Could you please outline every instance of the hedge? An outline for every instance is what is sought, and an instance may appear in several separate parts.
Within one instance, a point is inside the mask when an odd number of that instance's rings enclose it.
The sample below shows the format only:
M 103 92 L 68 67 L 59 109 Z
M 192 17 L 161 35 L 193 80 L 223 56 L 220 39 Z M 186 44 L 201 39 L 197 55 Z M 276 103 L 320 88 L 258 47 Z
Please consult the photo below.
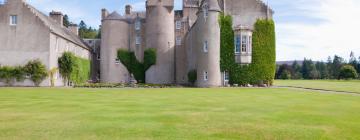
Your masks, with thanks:
M 74 84 L 86 83 L 90 78 L 90 60 L 85 59 L 78 57 L 76 57 L 73 53 L 69 52 L 64 52 L 62 56 L 58 59 L 58 63 L 59 71 L 62 76 L 64 79 L 65 85 L 67 81 L 70 81 L 76 83 Z
M 38 60 L 32 60 L 34 61 L 30 61 L 24 66 L 14 66 L 16 67 L 6 66 L 0 67 L 0 80 L 2 80 L 9 86 L 10 86 L 14 83 L 12 82 L 22 82 L 26 79 L 26 75 L 28 75 L 30 80 L 32 80 L 35 86 L 39 86 L 42 81 L 47 77 L 47 73 L 45 65 L 44 65 Z
M 275 77 L 276 64 L 275 39 L 275 28 L 273 20 L 259 20 L 255 23 L 254 28 L 252 40 L 253 44 L 252 45 L 253 49 L 252 54 L 252 63 L 248 65 L 243 65 L 235 63 L 234 33 L 232 27 L 232 17 L 224 14 L 220 14 L 219 21 L 220 26 L 221 30 L 221 57 L 220 61 L 221 71 L 225 71 L 229 72 L 230 77 L 230 84 L 238 84 L 242 85 L 249 84 L 267 84 L 271 85 Z
M 145 72 L 153 65 L 155 65 L 156 61 L 156 49 L 152 48 L 151 48 L 144 50 L 144 61 L 143 63 L 138 60 L 137 59 L 134 52 L 130 52 L 126 50 L 122 49 L 119 49 L 117 53 L 118 58 L 121 62 L 127 69 L 129 72 L 129 73 L 133 74 L 138 83 L 144 83 L 145 81 Z

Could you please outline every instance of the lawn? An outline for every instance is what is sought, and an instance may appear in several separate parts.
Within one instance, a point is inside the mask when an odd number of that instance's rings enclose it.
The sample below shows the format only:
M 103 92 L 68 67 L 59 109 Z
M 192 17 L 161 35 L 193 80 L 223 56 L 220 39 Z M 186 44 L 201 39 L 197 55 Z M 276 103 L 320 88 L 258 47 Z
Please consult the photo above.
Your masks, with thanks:
M 233 139 L 282 139 L 286 140 L 297 139 L 331 139 L 335 140 L 344 139 L 360 139 L 360 96 L 349 94 L 340 94 L 324 93 L 313 91 L 280 88 L 248 89 L 222 88 L 214 89 L 66 89 L 56 88 L 52 89 L 46 88 L 0 88 L 0 139 L 9 140 L 98 140 L 126 139 L 137 140 L 177 140 L 190 139 L 197 140 L 220 139 L 224 140 Z
M 310 88 L 321 89 L 330 90 L 339 91 L 356 92 L 360 94 L 360 80 L 351 80 L 347 81 L 343 80 L 276 80 L 275 85 L 280 86 L 290 86 L 299 87 Z

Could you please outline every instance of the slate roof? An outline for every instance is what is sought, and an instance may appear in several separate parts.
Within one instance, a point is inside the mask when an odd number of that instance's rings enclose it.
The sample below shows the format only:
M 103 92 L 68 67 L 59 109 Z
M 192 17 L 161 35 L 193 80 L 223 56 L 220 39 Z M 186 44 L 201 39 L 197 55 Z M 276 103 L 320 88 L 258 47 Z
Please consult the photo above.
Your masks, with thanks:
M 117 12 L 115 11 L 113 12 L 103 19 L 106 20 L 120 20 L 125 21 L 130 23 L 136 19 L 138 17 L 144 19 L 146 18 L 146 12 L 133 12 L 129 15 L 121 15 Z
M 90 48 L 75 34 L 71 31 L 65 27 L 63 27 L 61 26 L 48 16 L 44 14 L 32 6 L 24 2 L 25 6 L 31 10 L 45 25 L 46 26 L 50 29 L 51 32 L 66 39 L 67 40 L 84 48 L 89 50 Z

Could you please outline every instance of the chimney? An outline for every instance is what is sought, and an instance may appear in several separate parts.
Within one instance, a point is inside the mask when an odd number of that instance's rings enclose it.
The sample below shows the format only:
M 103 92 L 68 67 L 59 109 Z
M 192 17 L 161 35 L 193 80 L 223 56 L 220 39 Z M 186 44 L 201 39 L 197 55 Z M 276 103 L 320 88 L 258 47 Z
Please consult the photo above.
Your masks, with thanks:
M 131 5 L 126 5 L 125 7 L 125 11 L 126 15 L 130 15 L 132 11 L 132 9 Z
M 68 27 L 69 30 L 78 36 L 79 35 L 78 26 L 79 25 L 71 23 Z
M 103 10 L 102 8 L 101 16 L 102 21 L 104 19 L 108 16 L 109 12 L 104 8 Z
M 50 14 L 50 18 L 51 18 L 59 24 L 59 25 L 63 26 L 63 14 L 61 12 L 53 11 L 51 12 L 50 12 L 49 16 Z

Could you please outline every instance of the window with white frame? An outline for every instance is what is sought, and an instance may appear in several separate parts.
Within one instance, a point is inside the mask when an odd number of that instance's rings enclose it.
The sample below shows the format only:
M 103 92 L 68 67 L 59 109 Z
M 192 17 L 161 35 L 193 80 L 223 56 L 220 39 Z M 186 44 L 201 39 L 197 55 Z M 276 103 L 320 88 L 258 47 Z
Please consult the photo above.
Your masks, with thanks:
M 177 36 L 176 39 L 176 45 L 178 46 L 182 45 L 182 38 L 179 36 Z
M 176 21 L 176 29 L 179 30 L 180 30 L 182 26 L 182 22 L 180 21 Z
M 203 12 L 205 20 L 208 16 L 209 12 L 209 7 L 207 3 L 204 3 L 202 7 Z
M 208 41 L 204 41 L 203 46 L 203 50 L 206 54 L 208 51 Z
M 241 51 L 242 53 L 246 53 L 247 52 L 248 44 L 248 36 L 243 35 L 241 41 L 242 42 L 241 47 Z
M 11 15 L 10 18 L 10 25 L 14 26 L 17 25 L 18 21 L 17 15 Z
M 140 45 L 141 43 L 141 38 L 138 34 L 136 37 L 135 43 L 136 41 L 136 45 Z
M 140 30 L 141 28 L 141 21 L 139 20 L 138 19 L 135 23 L 135 30 Z
M 241 36 L 240 35 L 236 35 L 235 40 L 235 53 L 240 53 L 241 43 Z
M 206 70 L 204 73 L 204 81 L 208 81 L 208 72 Z
M 120 59 L 116 58 L 115 60 L 115 64 L 120 64 Z

